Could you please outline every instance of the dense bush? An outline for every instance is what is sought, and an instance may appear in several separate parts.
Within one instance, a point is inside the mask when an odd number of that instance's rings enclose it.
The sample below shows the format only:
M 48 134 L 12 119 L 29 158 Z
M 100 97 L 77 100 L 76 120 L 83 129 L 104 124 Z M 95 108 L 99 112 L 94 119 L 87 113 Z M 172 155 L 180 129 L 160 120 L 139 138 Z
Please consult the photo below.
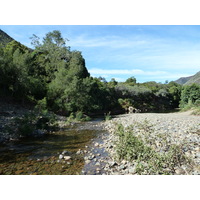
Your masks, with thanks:
M 200 86 L 195 84 L 191 84 L 193 85 L 188 85 L 184 86 L 181 92 L 181 97 L 180 106 L 182 109 L 186 108 L 184 109 L 190 108 L 196 106 L 198 107 L 199 106 L 200 98 Z

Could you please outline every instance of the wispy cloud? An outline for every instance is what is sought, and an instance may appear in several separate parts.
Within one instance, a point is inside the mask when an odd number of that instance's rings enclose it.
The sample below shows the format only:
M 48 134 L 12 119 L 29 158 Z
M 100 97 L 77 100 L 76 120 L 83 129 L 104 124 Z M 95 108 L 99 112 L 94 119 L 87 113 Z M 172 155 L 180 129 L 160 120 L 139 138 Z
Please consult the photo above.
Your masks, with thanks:
M 127 69 L 111 70 L 101 69 L 95 68 L 91 68 L 93 69 L 89 69 L 89 72 L 93 74 L 100 74 L 115 75 L 128 75 L 132 74 L 139 75 L 164 75 L 168 73 L 164 71 L 145 71 L 138 69 L 129 70 Z
M 70 42 L 72 47 L 77 47 L 78 49 L 82 49 L 83 53 L 86 58 L 86 61 L 90 68 L 93 66 L 89 63 L 94 63 L 99 68 L 116 68 L 120 68 L 117 66 L 124 65 L 126 69 L 131 69 L 136 67 L 140 70 L 151 69 L 160 71 L 183 70 L 187 71 L 190 67 L 194 71 L 198 71 L 200 67 L 200 42 L 182 41 L 176 40 L 173 38 L 159 38 L 141 35 L 130 35 L 126 37 L 113 35 L 105 36 L 96 36 L 90 37 L 85 34 L 73 38 Z
M 114 69 L 110 70 L 95 68 L 91 68 L 93 69 L 89 69 L 89 73 L 90 72 L 92 76 L 101 76 L 109 79 L 114 78 L 117 80 L 124 81 L 128 78 L 132 76 L 133 76 L 140 80 L 142 76 L 143 81 L 144 80 L 155 80 L 159 81 L 168 80 L 175 80 L 181 77 L 186 77 L 191 75 L 193 74 L 181 73 L 176 73 L 164 71 L 146 71 L 138 69 L 131 69 L 133 70 L 125 69 Z M 123 77 L 125 78 L 122 78 Z
M 149 41 L 148 41 L 143 38 L 133 36 L 126 38 L 119 36 L 112 35 L 108 36 L 91 37 L 84 34 L 82 35 L 80 35 L 71 39 L 69 43 L 72 47 L 102 47 L 115 48 L 119 49 L 120 48 L 132 48 L 139 45 L 143 45 L 149 43 Z

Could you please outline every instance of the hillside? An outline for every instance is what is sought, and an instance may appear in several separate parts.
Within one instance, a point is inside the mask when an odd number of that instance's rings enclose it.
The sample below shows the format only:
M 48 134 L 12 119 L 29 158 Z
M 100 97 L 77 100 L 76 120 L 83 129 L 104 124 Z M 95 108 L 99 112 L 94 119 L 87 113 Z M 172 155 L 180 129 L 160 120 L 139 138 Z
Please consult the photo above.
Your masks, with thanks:
M 183 85 L 189 85 L 194 83 L 199 84 L 200 84 L 200 72 L 196 73 L 195 75 L 187 77 L 182 77 L 175 81 L 177 83 Z
M 189 76 L 191 77 L 182 77 L 175 81 L 177 83 L 181 85 L 183 85 L 188 81 L 190 81 L 188 80 L 194 76 Z
M 200 84 L 200 72 L 197 73 L 188 80 L 184 85 L 189 85 L 194 84 L 192 83 Z
M 1 44 L 5 45 L 13 40 L 14 40 L 14 39 L 10 37 L 10 36 L 0 29 L 0 44 Z

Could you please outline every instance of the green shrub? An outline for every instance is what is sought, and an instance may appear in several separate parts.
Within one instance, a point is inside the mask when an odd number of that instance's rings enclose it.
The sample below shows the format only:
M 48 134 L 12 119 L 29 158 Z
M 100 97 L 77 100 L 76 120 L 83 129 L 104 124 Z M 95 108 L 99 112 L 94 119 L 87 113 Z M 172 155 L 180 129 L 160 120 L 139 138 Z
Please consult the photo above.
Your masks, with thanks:
M 106 115 L 106 113 L 104 114 L 105 120 L 106 121 L 111 120 L 112 119 L 112 115 L 111 117 L 110 113 L 109 111 Z
M 162 153 L 158 151 L 151 146 L 155 141 L 149 139 L 145 136 L 141 137 L 133 132 L 130 127 L 126 128 L 125 129 L 123 125 L 119 124 L 115 133 L 118 139 L 115 144 L 116 159 L 120 161 L 125 160 L 133 162 L 136 164 L 136 174 L 175 174 L 175 168 L 185 164 L 187 165 L 191 163 L 191 160 L 186 157 L 183 151 L 183 144 L 177 145 L 173 144 L 169 146 L 168 150 Z M 144 126 L 150 126 L 145 122 L 140 128 L 147 131 L 149 130 Z
M 200 107 L 200 99 L 196 100 L 194 104 L 196 107 Z
M 45 96 L 42 100 L 38 100 L 37 105 L 36 104 L 35 108 L 38 112 L 46 114 L 48 112 L 47 107 L 47 101 Z
M 90 117 L 84 114 L 83 113 L 82 111 L 78 111 L 75 113 L 71 112 L 69 117 L 67 117 L 67 122 L 78 122 L 89 121 L 92 119 Z
M 57 126 L 57 122 L 56 124 L 57 119 L 55 114 L 51 113 L 41 114 L 33 112 L 29 112 L 31 113 L 26 114 L 23 116 L 19 118 L 19 117 L 14 119 L 14 121 L 16 128 L 16 134 L 21 137 L 26 137 L 34 135 L 34 132 L 39 129 L 46 130 L 55 129 Z
M 23 117 L 19 118 L 15 118 L 14 120 L 17 127 L 17 131 L 16 134 L 21 137 L 23 137 L 30 136 L 36 128 L 37 117 L 36 116 L 34 113 L 27 113 L 29 114 L 25 114 Z
M 192 113 L 194 115 L 200 115 L 200 107 L 196 107 Z

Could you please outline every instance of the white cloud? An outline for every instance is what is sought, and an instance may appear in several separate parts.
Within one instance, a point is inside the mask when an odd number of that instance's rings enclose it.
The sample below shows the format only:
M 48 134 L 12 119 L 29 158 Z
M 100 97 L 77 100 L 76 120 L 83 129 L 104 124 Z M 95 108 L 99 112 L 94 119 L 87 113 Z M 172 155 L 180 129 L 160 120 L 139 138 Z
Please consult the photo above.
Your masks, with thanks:
M 93 69 L 89 69 L 89 72 L 92 74 L 99 74 L 114 75 L 121 75 L 136 74 L 140 74 L 144 72 L 141 70 L 136 69 L 134 70 L 128 70 L 124 69 L 120 70 L 110 70 L 95 68 L 91 68 Z
M 148 81 L 153 81 L 162 82 L 163 80 L 167 80 L 171 81 L 172 80 L 176 80 L 181 77 L 187 77 L 192 75 L 194 74 L 180 73 L 176 73 L 164 71 L 146 71 L 138 69 L 131 69 L 133 70 L 125 69 L 108 69 L 110 70 L 95 68 L 91 68 L 93 69 L 89 69 L 90 74 L 97 77 L 100 76 L 104 77 L 108 79 L 114 78 L 118 81 L 124 81 L 129 77 L 134 76 L 139 82 Z
M 161 75 L 165 75 L 168 73 L 164 71 L 145 71 L 138 69 L 131 69 L 133 70 L 125 69 L 113 69 L 109 70 L 96 68 L 91 68 L 93 69 L 89 69 L 89 72 L 92 74 L 98 74 L 115 75 L 128 75 L 132 74 L 137 75 L 157 75 L 155 76 Z

